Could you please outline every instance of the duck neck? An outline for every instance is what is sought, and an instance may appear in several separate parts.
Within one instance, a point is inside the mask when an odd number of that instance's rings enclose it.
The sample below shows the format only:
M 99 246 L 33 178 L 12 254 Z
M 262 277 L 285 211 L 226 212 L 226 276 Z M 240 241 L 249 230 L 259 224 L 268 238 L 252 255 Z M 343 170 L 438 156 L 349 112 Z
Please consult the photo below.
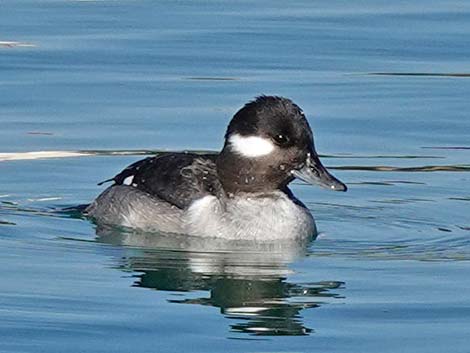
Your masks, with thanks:
M 267 193 L 279 190 L 283 190 L 293 178 L 288 175 L 286 171 L 271 163 L 267 158 L 248 158 L 235 154 L 226 147 L 224 148 L 216 160 L 217 172 L 222 185 L 225 191 L 229 196 L 241 193 Z

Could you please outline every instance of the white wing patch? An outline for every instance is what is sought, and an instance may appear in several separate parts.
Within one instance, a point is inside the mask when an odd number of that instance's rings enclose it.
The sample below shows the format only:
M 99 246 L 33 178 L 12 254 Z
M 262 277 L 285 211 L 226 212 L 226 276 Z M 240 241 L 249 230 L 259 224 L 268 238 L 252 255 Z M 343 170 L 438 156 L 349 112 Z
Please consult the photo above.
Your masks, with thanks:
M 256 136 L 242 136 L 238 134 L 232 134 L 228 140 L 230 144 L 233 151 L 245 157 L 252 158 L 264 156 L 269 154 L 273 151 L 275 147 L 273 143 L 268 139 Z

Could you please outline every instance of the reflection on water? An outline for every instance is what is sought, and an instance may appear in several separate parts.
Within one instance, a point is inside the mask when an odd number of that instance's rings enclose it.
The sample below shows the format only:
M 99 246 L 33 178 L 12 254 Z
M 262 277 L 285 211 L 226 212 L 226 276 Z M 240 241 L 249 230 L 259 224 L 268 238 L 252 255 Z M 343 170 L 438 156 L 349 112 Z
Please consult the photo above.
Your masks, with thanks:
M 287 279 L 289 263 L 305 255 L 308 243 L 290 242 L 263 243 L 226 241 L 210 238 L 203 238 L 136 233 L 128 233 L 113 229 L 101 227 L 97 229 L 98 240 L 107 243 L 125 245 L 125 255 L 118 259 L 117 267 L 125 271 L 136 272 L 134 286 L 164 291 L 186 293 L 181 296 L 170 298 L 169 302 L 183 304 L 192 304 L 218 307 L 223 315 L 231 320 L 230 328 L 234 332 L 242 332 L 257 335 L 306 335 L 314 330 L 304 325 L 301 314 L 302 310 L 316 307 L 329 302 L 335 298 L 341 298 L 339 289 L 343 283 L 338 281 L 324 281 L 312 283 L 292 283 Z
M 334 352 L 468 352 L 470 241 L 470 172 L 469 66 L 470 2 L 462 1 L 379 1 L 301 1 L 289 3 L 270 1 L 30 1 L 1 1 L 0 66 L 0 241 L 2 277 L 0 288 L 0 352 L 59 352 L 79 350 L 85 352 L 305 352 L 326 350 Z M 91 224 L 54 210 L 91 201 L 100 189 L 94 185 L 144 155 L 185 148 L 218 150 L 229 117 L 244 101 L 261 93 L 286 95 L 303 106 L 317 135 L 317 144 L 326 161 L 352 188 L 342 196 L 294 183 L 293 192 L 312 210 L 321 234 L 313 245 L 261 247 L 257 245 L 200 243 L 187 239 L 100 233 L 97 244 Z M 305 335 L 283 339 L 269 334 Z

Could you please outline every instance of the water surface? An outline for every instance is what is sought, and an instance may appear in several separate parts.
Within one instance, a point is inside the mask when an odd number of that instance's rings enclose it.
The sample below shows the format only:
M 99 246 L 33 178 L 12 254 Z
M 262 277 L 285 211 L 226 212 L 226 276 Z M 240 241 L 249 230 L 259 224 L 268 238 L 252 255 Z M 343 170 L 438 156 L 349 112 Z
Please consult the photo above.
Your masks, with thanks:
M 252 2 L 50 1 L 4 1 L 0 7 L 0 205 L 0 351 L 5 352 L 181 352 L 318 352 L 467 352 L 470 334 L 469 266 L 470 254 L 470 176 L 469 107 L 470 5 L 460 1 L 289 2 Z M 276 243 L 272 244 L 231 243 L 99 229 L 86 220 L 57 211 L 63 208 L 90 202 L 102 189 L 95 184 L 119 172 L 124 166 L 157 150 L 219 150 L 229 117 L 248 100 L 261 93 L 289 96 L 303 108 L 314 130 L 317 147 L 326 165 L 350 187 L 348 193 L 332 193 L 295 182 L 293 192 L 313 210 L 321 236 L 311 244 Z M 21 153 L 34 151 L 67 151 L 61 158 Z

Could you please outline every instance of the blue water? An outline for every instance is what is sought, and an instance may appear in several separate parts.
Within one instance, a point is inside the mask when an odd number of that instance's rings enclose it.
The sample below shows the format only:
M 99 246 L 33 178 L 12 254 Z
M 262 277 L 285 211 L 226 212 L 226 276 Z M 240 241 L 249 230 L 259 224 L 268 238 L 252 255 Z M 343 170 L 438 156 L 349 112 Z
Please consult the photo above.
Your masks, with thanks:
M 196 2 L 108 1 L 6 1 L 0 4 L 0 352 L 346 352 L 468 352 L 470 332 L 470 138 L 470 3 L 462 1 L 320 1 Z M 326 165 L 350 187 L 348 193 L 333 193 L 298 183 L 293 186 L 295 194 L 311 208 L 321 234 L 312 244 L 232 244 L 216 241 L 121 233 L 98 233 L 89 221 L 58 212 L 61 208 L 89 202 L 103 189 L 95 185 L 140 158 L 139 151 L 188 150 L 219 150 L 225 128 L 232 114 L 247 101 L 262 93 L 289 96 L 303 108 L 314 130 L 316 145 Z M 22 159 L 30 151 L 87 151 L 82 157 Z

